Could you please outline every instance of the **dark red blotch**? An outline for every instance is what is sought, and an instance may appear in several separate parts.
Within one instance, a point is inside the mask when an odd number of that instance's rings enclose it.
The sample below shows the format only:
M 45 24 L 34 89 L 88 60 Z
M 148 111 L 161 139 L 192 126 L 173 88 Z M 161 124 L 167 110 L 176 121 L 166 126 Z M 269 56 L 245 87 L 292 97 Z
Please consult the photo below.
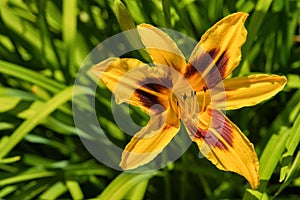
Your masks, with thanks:
M 224 79 L 226 74 L 225 73 L 229 58 L 226 51 L 222 52 L 221 54 L 216 61 L 214 61 L 216 57 L 220 54 L 220 49 L 216 48 L 213 49 L 208 51 L 200 55 L 194 60 L 193 59 L 192 63 L 188 63 L 187 66 L 186 71 L 184 75 L 187 79 L 188 78 L 198 73 L 202 74 L 212 63 L 212 62 L 216 62 L 214 63 L 216 67 L 213 67 L 209 72 L 206 77 L 203 77 L 205 82 L 209 89 L 210 88 L 211 88 Z
M 215 129 L 218 134 L 220 134 L 220 135 L 229 146 L 233 146 L 233 138 L 232 131 L 233 131 L 229 121 L 219 112 L 221 111 L 214 110 L 212 111 L 211 112 L 212 121 L 209 127 Z M 193 137 L 200 139 L 202 139 L 211 147 L 216 147 L 223 150 L 228 150 L 228 147 L 220 140 L 219 140 L 217 136 L 209 130 L 208 129 L 204 130 L 201 129 L 197 127 L 193 127 L 193 125 L 189 124 L 187 128 L 188 128 Z
M 147 88 L 146 89 L 154 91 L 158 93 L 167 94 L 170 88 L 172 88 L 172 84 L 171 77 L 167 77 L 169 78 L 154 79 L 156 78 L 147 78 L 147 79 L 140 82 L 141 88 L 136 89 L 135 92 L 136 96 L 139 98 L 142 105 L 150 109 L 156 113 L 158 114 L 162 112 L 166 109 L 165 105 L 162 104 L 162 99 L 161 99 L 157 96 L 147 92 L 143 89 Z M 162 106 L 153 106 L 156 105 L 159 104 Z

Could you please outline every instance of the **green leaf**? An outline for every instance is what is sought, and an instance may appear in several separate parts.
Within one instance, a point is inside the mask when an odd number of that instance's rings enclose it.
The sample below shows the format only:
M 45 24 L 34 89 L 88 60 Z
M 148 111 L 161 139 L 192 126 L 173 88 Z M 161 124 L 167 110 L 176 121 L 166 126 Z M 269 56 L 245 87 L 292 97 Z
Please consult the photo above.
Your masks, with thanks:
M 36 179 L 38 180 L 33 180 L 29 182 L 28 182 L 17 190 L 10 198 L 13 199 L 20 199 L 29 200 L 33 199 L 42 192 L 46 190 L 49 186 L 52 183 L 48 181 L 50 180 L 42 179 Z
M 3 96 L 0 96 L 0 105 L 1 105 L 0 109 L 0 113 L 3 112 L 5 112 L 12 109 L 16 107 L 16 106 L 20 101 L 21 99 L 20 98 L 5 96 L 7 97 Z
M 278 135 L 272 135 L 262 154 L 260 158 L 260 168 L 259 172 L 261 181 L 260 185 L 258 189 L 259 191 L 264 192 L 266 188 L 267 184 L 271 177 L 276 167 L 280 160 L 281 156 L 284 151 L 286 142 L 288 138 L 289 134 L 287 134 L 286 129 L 287 128 L 283 128 Z
M 27 119 L 31 117 L 36 115 L 37 114 L 40 109 L 41 111 L 41 107 L 44 106 L 45 103 L 41 101 L 40 101 L 37 100 L 33 102 L 28 109 L 25 110 L 18 113 L 17 116 L 17 117 L 25 119 Z
M 250 19 L 250 23 L 247 29 L 248 29 L 248 33 L 247 40 L 242 50 L 243 50 L 243 55 L 248 55 L 250 51 L 257 36 L 259 30 L 264 21 L 265 16 L 267 15 L 267 11 L 268 11 L 273 1 L 274 0 L 259 0 L 256 5 L 254 13 L 252 14 Z M 246 56 L 245 58 L 242 65 L 240 70 L 241 74 L 248 74 L 250 71 L 249 64 Z
M 133 49 L 138 49 L 142 47 L 143 47 L 143 45 L 137 32 L 135 24 L 130 13 L 124 4 L 119 0 L 115 0 L 114 4 L 114 8 L 116 16 L 121 27 L 123 31 L 129 30 L 131 31 L 126 33 L 126 37 L 131 45 L 132 45 Z M 144 51 L 142 50 L 138 50 L 138 51 L 143 58 L 148 61 L 152 60 L 151 59 L 148 54 Z
M 0 158 L 2 158 L 8 154 L 27 134 L 47 116 L 64 103 L 72 98 L 73 90 L 73 86 L 67 88 L 61 92 L 56 95 L 42 106 L 41 106 L 39 110 L 37 110 L 37 114 L 29 118 L 20 125 L 9 138 L 10 139 L 6 140 L 5 144 L 1 144 Z
M 69 81 L 71 80 L 70 78 L 74 76 L 77 70 L 74 60 L 75 55 L 75 51 L 77 47 L 76 44 L 76 39 L 77 19 L 77 0 L 64 0 L 63 3 L 63 41 L 65 42 L 66 48 L 66 70 L 64 71 L 65 75 L 65 79 Z
M 149 16 L 147 12 L 144 12 L 143 8 L 144 8 L 143 2 L 128 0 L 123 1 L 126 3 L 129 13 L 133 13 L 135 14 L 130 17 L 134 18 L 132 19 L 138 23 L 144 23 L 148 21 L 149 21 Z M 116 0 L 119 1 L 121 0 Z M 148 2 L 150 2 L 149 0 Z
M 243 200 L 267 200 L 269 199 L 267 194 L 266 193 L 262 193 L 256 190 L 248 189 L 247 189 L 243 198 Z
M 47 15 L 45 16 L 48 23 L 49 29 L 55 30 L 53 31 L 55 32 L 61 32 L 62 28 L 61 23 L 62 25 L 62 14 L 60 9 L 55 2 L 51 1 L 47 1 L 46 12 Z
M 54 160 L 51 160 L 47 158 L 39 156 L 34 154 L 30 154 L 26 153 L 26 155 L 25 153 L 22 160 L 24 164 L 34 166 L 46 166 L 51 164 L 55 162 Z
M 49 30 L 49 28 L 50 28 L 48 24 L 46 15 L 47 7 L 48 6 L 50 1 L 44 0 L 40 0 L 39 2 L 38 0 L 39 13 L 38 18 L 39 26 L 41 33 L 41 51 L 43 55 L 47 55 L 49 63 L 49 59 L 51 64 L 56 67 L 59 66 L 61 67 L 62 63 L 61 62 L 57 51 L 55 48 L 54 42 L 52 38 L 51 39 L 51 34 Z M 46 57 L 42 57 L 41 60 L 43 64 L 48 64 L 46 59 L 44 58 Z
M 114 7 L 117 18 L 122 29 L 125 30 L 134 29 L 135 27 L 135 25 L 131 16 L 131 15 L 124 4 L 119 0 L 115 0 Z
M 10 8 L 6 2 L 7 1 L 0 1 L 0 10 L 1 18 L 6 28 L 8 29 L 17 36 L 21 38 L 33 51 L 38 52 L 38 49 L 40 49 L 40 40 L 36 38 L 38 37 L 39 39 L 38 29 L 37 29 L 32 26 L 25 20 L 19 17 L 15 14 L 14 9 L 10 9 Z
M 125 135 L 116 124 L 112 122 L 106 118 L 102 117 L 100 117 L 99 121 L 103 124 L 102 127 L 108 130 L 110 130 L 110 133 L 112 137 L 118 140 L 120 140 L 124 141 L 125 139 Z
M 133 191 L 132 189 L 131 192 L 130 192 L 126 195 L 126 199 L 139 200 L 140 200 L 144 199 L 145 193 L 146 192 L 149 181 L 149 179 L 145 179 L 147 180 L 142 181 L 136 185 L 136 186 Z
M 70 180 L 67 180 L 66 183 L 66 185 L 71 194 L 72 198 L 75 199 L 84 199 L 84 196 L 82 191 L 78 182 Z
M 13 129 L 14 128 L 14 124 L 10 123 L 2 122 L 0 122 L 0 131 L 3 130 L 9 129 Z
M 300 100 L 299 102 L 300 96 L 300 90 L 297 90 L 285 105 L 281 113 L 277 116 L 273 122 L 269 132 L 272 133 L 280 129 L 281 126 L 285 126 L 289 127 L 293 121 L 295 121 L 296 118 L 300 110 Z
M 52 79 L 50 79 L 38 73 L 24 67 L 11 63 L 1 60 L 0 61 L 0 73 L 4 73 L 4 74 L 12 76 L 29 82 L 35 84 L 48 90 L 55 93 L 60 91 L 66 87 L 62 84 Z
M 45 191 L 39 196 L 39 199 L 43 199 L 52 200 L 56 199 L 67 191 L 67 187 L 61 182 L 57 182 L 54 184 Z
M 286 151 L 281 158 L 282 162 L 283 161 L 287 160 L 287 162 L 281 169 L 280 178 L 280 182 L 284 180 L 286 177 L 289 171 L 289 166 L 291 163 L 292 162 L 288 162 L 293 155 L 296 149 L 299 144 L 300 138 L 300 113 L 294 123 L 293 127 L 292 128 L 289 132 L 289 137 L 286 144 Z
M 282 192 L 292 181 L 298 177 L 300 170 L 300 152 L 299 150 L 289 170 L 286 175 L 285 181 L 284 182 L 280 187 L 274 196 L 275 197 L 281 193 L 279 192 Z
M 0 187 L 1 187 L 12 184 L 24 181 L 32 180 L 47 177 L 54 176 L 55 174 L 55 172 L 46 171 L 42 170 L 34 170 L 33 172 L 29 171 L 22 174 L 13 174 L 13 176 L 8 178 L 4 178 L 0 180 Z
M 236 6 L 238 9 L 240 11 L 249 13 L 250 12 L 255 8 L 255 3 L 253 1 L 249 1 L 241 0 L 242 1 L 237 1 Z
M 209 1 L 208 2 L 208 8 L 209 6 L 208 12 L 208 16 L 210 20 L 214 21 L 219 18 L 220 14 L 222 13 L 223 5 L 223 0 L 211 0 Z
M 126 194 L 127 194 L 133 189 L 141 182 L 147 180 L 148 180 L 158 173 L 156 172 L 148 173 L 136 174 L 123 172 L 119 175 L 110 183 L 99 197 L 99 200 L 114 199 L 123 199 Z
M 64 144 L 65 143 L 58 142 L 52 139 L 48 139 L 43 137 L 31 134 L 29 134 L 25 136 L 25 140 L 30 142 L 33 143 L 48 145 L 56 148 L 57 149 L 58 149 L 63 153 L 67 154 L 73 151 L 70 147 Z
M 2 159 L 0 159 L 0 163 L 5 164 L 12 163 L 20 160 L 22 158 L 19 156 L 15 156 L 13 157 Z
M 7 96 L 12 97 L 19 98 L 23 100 L 32 101 L 37 99 L 37 98 L 34 94 L 24 91 L 18 89 L 10 88 L 0 88 L 0 98 L 3 97 Z M 2 105 L 1 103 L 0 105 Z
M 77 135 L 81 133 L 77 133 L 77 129 L 73 126 L 67 124 L 62 121 L 55 118 L 51 116 L 48 116 L 39 123 L 42 124 L 42 125 L 56 132 L 67 135 Z M 36 100 L 31 104 L 29 108 L 17 114 L 18 117 L 23 119 L 27 119 L 37 114 L 37 113 L 45 103 L 41 101 Z M 65 109 L 60 109 L 69 113 L 69 111 Z
M 300 80 L 300 76 L 296 74 L 289 74 L 288 76 L 287 74 L 287 79 L 288 81 L 286 87 L 286 88 L 291 89 L 295 88 L 300 89 L 300 83 L 299 85 Z
M 171 3 L 170 1 L 172 0 L 162 0 L 163 11 L 164 13 L 164 17 L 166 25 L 167 28 L 171 28 L 171 16 L 170 11 L 171 7 Z
M 2 198 L 8 195 L 16 190 L 17 190 L 17 186 L 13 185 L 15 186 L 7 186 L 1 189 L 0 192 L 0 198 Z

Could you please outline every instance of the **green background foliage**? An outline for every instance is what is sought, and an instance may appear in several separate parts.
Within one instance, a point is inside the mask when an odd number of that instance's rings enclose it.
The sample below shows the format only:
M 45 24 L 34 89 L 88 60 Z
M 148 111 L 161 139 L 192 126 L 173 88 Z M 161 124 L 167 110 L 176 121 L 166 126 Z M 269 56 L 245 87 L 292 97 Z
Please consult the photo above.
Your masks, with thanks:
M 0 198 L 15 199 L 85 199 L 89 198 L 102 199 L 219 199 L 223 198 L 234 199 L 300 199 L 300 155 L 299 151 L 300 127 L 300 0 L 240 0 L 236 1 L 210 0 L 123 0 L 84 0 L 80 1 L 72 0 L 53 1 L 47 0 L 0 0 Z M 239 175 L 219 170 L 205 159 L 199 159 L 197 147 L 193 144 L 179 160 L 165 168 L 155 172 L 143 174 L 134 174 L 122 173 L 105 166 L 90 155 L 81 142 L 74 125 L 71 106 L 75 77 L 81 63 L 91 50 L 98 44 L 113 35 L 142 23 L 149 23 L 156 26 L 169 28 L 178 31 L 198 40 L 205 31 L 217 21 L 227 15 L 237 11 L 249 12 L 250 16 L 246 22 L 249 37 L 243 48 L 243 58 L 238 68 L 234 71 L 233 76 L 241 76 L 253 73 L 273 73 L 287 76 L 288 82 L 284 90 L 271 99 L 253 107 L 241 109 L 227 113 L 230 119 L 235 122 L 253 143 L 260 160 L 260 168 L 261 184 L 257 190 L 251 190 L 244 178 Z M 110 115 L 106 115 L 100 119 L 107 135 L 117 143 L 125 146 L 130 138 L 118 129 Z M 110 106 L 97 101 L 101 106 L 99 112 L 110 110 Z M 101 90 L 100 97 L 104 99 L 109 97 L 108 90 Z M 138 123 L 145 124 L 147 118 L 137 118 Z M 76 95 L 81 95 L 80 90 L 76 90 Z

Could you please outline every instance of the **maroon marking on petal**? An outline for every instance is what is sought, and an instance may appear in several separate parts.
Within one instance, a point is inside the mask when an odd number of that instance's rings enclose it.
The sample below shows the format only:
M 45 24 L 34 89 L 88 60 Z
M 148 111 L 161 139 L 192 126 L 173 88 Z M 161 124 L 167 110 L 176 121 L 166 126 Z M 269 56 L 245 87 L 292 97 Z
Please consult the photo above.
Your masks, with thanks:
M 226 75 L 226 69 L 228 62 L 229 58 L 227 55 L 226 51 L 222 52 L 217 47 L 199 55 L 195 60 L 194 59 L 191 63 L 187 64 L 185 75 L 186 79 L 192 76 L 197 73 L 197 72 L 201 74 L 214 62 L 215 66 L 212 68 L 210 70 L 204 79 L 208 88 L 211 88 L 224 79 Z M 221 53 L 219 57 L 217 56 Z
M 225 78 L 225 74 L 227 65 L 229 59 L 227 55 L 226 56 L 226 51 L 224 51 L 216 62 L 216 65 L 220 73 L 222 78 L 224 79 Z
M 218 139 L 210 130 L 202 130 L 198 128 L 197 131 L 194 136 L 195 138 L 202 139 L 211 147 L 217 147 L 221 149 L 227 149 L 227 147 L 220 141 Z
M 186 67 L 186 70 L 184 74 L 184 77 L 188 79 L 189 78 L 196 74 L 196 73 L 200 73 L 199 72 L 191 63 L 188 63 Z
M 146 92 L 143 88 L 151 89 L 155 91 L 159 91 L 158 88 L 160 88 L 160 90 L 165 90 L 167 89 L 162 86 L 157 84 L 146 84 L 140 88 L 135 90 L 135 93 L 138 98 L 139 98 L 142 105 L 150 109 L 156 113 L 160 113 L 164 111 L 165 109 L 165 107 L 163 106 L 161 101 L 159 97 L 150 93 Z M 162 106 L 157 106 L 157 105 L 161 105 Z
M 216 49 L 212 49 L 212 50 L 208 52 L 204 52 L 200 55 L 197 56 L 192 62 L 187 64 L 186 68 L 186 72 L 184 74 L 185 77 L 188 78 L 198 73 L 202 74 L 211 64 L 218 53 L 218 50 Z
M 212 118 L 211 127 L 217 131 L 225 141 L 228 145 L 233 146 L 233 138 L 232 131 L 233 133 L 233 128 L 227 118 L 224 117 L 220 111 L 216 110 L 212 110 L 211 113 Z M 219 142 L 221 143 L 220 139 Z
M 152 77 L 147 77 L 146 79 L 139 82 L 140 85 L 148 85 L 150 86 L 149 89 L 152 89 L 157 92 L 161 91 L 161 89 L 166 88 L 172 88 L 173 84 L 172 82 L 172 78 L 173 78 L 171 73 L 169 72 L 171 71 L 166 71 L 163 77 L 156 78 Z M 153 84 L 153 87 L 151 87 L 151 84 Z
M 220 140 L 219 140 L 217 136 L 216 136 L 209 130 L 205 130 L 197 129 L 197 131 L 194 136 L 196 138 L 204 140 L 210 147 L 216 147 L 223 150 L 228 150 L 227 146 Z
M 144 80 L 142 81 L 138 84 L 142 87 L 135 90 L 135 95 L 139 98 L 142 105 L 150 109 L 156 113 L 160 113 L 164 111 L 165 110 L 167 105 L 163 103 L 163 99 L 155 95 L 148 92 L 146 91 L 149 90 L 159 93 L 168 95 L 169 92 L 172 85 L 171 77 L 159 79 L 151 78 L 151 77 Z
M 219 111 L 215 110 L 209 112 L 212 117 L 212 121 L 210 127 L 211 128 L 215 129 L 218 134 L 224 139 L 224 143 L 222 140 L 219 140 L 215 133 L 211 132 L 209 129 L 203 130 L 201 128 L 197 127 L 190 123 L 186 124 L 187 128 L 191 134 L 191 135 L 197 139 L 203 140 L 211 147 L 216 147 L 222 150 L 228 150 L 228 149 L 227 145 L 232 146 L 233 146 L 233 142 L 232 127 L 230 123 Z
M 218 54 L 220 51 L 218 48 L 213 48 L 215 49 L 210 49 L 212 50 L 208 51 L 209 56 L 210 54 L 211 59 L 215 59 Z

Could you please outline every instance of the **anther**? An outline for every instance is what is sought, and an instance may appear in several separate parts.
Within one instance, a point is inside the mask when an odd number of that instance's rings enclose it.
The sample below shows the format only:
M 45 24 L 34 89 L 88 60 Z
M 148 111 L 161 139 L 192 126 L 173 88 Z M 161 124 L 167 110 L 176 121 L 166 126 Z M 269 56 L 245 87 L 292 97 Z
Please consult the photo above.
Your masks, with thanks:
M 196 91 L 192 90 L 191 93 L 191 99 L 192 97 L 191 102 L 191 112 L 194 113 L 197 105 L 196 106 L 197 100 L 195 97 L 196 95 Z
M 198 103 L 197 94 L 195 90 L 191 90 L 189 95 L 186 95 L 184 92 L 182 96 L 183 101 L 186 101 L 183 104 L 183 109 L 185 112 L 191 114 L 189 115 L 193 115 L 194 114 L 199 112 L 199 111 L 197 112 L 197 108 L 199 108 Z
M 187 96 L 184 92 L 183 98 L 184 102 L 187 98 Z
M 205 104 L 206 98 L 206 87 L 203 87 L 204 94 L 203 95 L 203 101 L 202 105 L 201 112 L 205 112 L 206 108 L 206 104 L 205 106 L 206 102 Z

